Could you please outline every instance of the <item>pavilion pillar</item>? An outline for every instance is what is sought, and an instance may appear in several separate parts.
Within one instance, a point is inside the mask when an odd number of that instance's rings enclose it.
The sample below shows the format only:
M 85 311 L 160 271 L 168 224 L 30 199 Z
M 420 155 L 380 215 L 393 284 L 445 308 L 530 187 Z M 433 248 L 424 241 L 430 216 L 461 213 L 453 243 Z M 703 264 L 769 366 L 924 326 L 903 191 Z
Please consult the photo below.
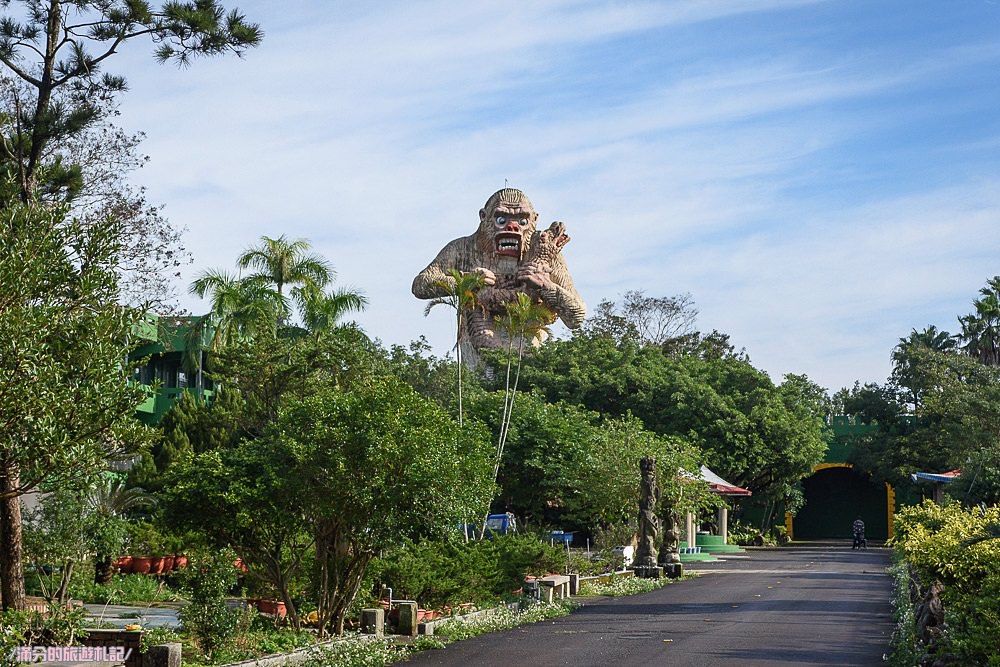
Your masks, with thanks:
M 718 512 L 718 524 L 719 534 L 722 539 L 722 544 L 728 544 L 728 508 L 724 505 L 719 507 Z

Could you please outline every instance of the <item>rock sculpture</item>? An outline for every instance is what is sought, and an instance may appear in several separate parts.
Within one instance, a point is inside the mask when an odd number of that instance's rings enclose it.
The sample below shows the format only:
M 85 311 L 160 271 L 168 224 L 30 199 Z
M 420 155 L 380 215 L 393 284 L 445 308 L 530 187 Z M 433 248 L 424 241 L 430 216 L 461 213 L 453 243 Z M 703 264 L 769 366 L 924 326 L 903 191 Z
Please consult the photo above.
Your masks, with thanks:
M 668 504 L 663 511 L 663 541 L 660 548 L 658 563 L 669 577 L 677 577 L 681 575 L 683 570 L 679 553 L 680 531 L 680 523 L 673 507 Z
M 524 293 L 536 303 L 543 304 L 570 329 L 580 327 L 586 314 L 586 306 L 574 286 L 560 250 L 570 241 L 563 222 L 554 222 L 545 231 L 537 231 L 538 214 L 525 194 L 517 189 L 505 188 L 493 194 L 479 212 L 480 223 L 476 233 L 449 242 L 428 266 L 415 277 L 411 289 L 416 298 L 429 299 L 447 296 L 455 290 L 455 280 L 450 274 L 451 270 L 482 275 L 484 286 L 477 295 L 477 307 L 463 314 L 458 338 L 467 359 L 475 360 L 475 350 L 507 346 L 508 339 L 496 325 L 496 318 L 504 315 L 504 305 L 517 299 L 519 293 Z M 545 333 L 541 331 L 531 343 L 538 346 L 544 339 Z
M 657 554 L 656 543 L 660 528 L 660 523 L 657 514 L 660 493 L 655 478 L 655 460 L 651 458 L 644 458 L 640 460 L 641 482 L 638 518 L 639 530 L 638 546 L 632 568 L 637 576 L 658 577 L 660 573 L 657 563 Z

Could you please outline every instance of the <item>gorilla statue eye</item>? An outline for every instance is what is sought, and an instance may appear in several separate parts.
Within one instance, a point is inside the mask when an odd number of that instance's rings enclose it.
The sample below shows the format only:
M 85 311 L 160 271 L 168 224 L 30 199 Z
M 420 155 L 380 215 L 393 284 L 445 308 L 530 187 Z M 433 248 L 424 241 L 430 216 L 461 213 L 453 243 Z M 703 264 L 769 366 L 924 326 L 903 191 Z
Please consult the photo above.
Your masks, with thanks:
M 528 224 L 528 220 L 525 218 L 523 218 L 519 220 L 519 224 L 522 226 L 526 226 Z
M 497 225 L 502 225 L 506 224 L 506 220 L 505 216 L 499 215 L 497 215 L 495 220 Z

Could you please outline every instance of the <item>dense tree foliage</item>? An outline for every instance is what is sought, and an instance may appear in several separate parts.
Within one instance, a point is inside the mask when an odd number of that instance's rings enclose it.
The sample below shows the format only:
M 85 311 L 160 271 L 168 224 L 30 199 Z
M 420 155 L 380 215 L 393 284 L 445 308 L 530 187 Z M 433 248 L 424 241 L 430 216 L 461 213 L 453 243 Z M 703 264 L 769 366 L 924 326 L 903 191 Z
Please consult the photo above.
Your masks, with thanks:
M 791 376 L 779 387 L 763 372 L 755 368 L 720 335 L 688 337 L 695 342 L 691 351 L 681 354 L 671 345 L 644 345 L 635 341 L 615 339 L 599 333 L 586 332 L 547 345 L 524 364 L 523 381 L 552 401 L 566 401 L 609 416 L 635 415 L 651 432 L 683 438 L 704 452 L 706 463 L 730 482 L 754 490 L 753 501 L 772 511 L 777 503 L 793 495 L 799 480 L 811 473 L 813 466 L 823 460 L 828 436 L 825 427 L 827 404 L 824 391 L 803 376 Z
M 612 524 L 627 523 L 637 512 L 639 488 L 639 460 L 646 456 L 656 458 L 662 471 L 697 470 L 700 464 L 699 452 L 682 438 L 661 437 L 647 430 L 633 417 L 603 419 L 599 414 L 565 402 L 549 403 L 538 393 L 522 393 L 511 421 L 508 440 L 498 479 L 500 490 L 494 509 L 513 512 L 531 524 L 587 532 Z M 470 414 L 495 431 L 499 426 L 499 407 L 502 402 L 502 393 L 476 393 L 470 403 Z M 682 488 L 690 486 L 674 474 L 664 474 L 660 480 L 664 499 L 694 507 L 702 498 L 703 487 L 693 486 L 684 499 Z
M 194 457 L 188 465 L 180 466 L 167 490 L 172 521 L 199 530 L 218 547 L 232 546 L 254 572 L 273 585 L 284 600 L 294 623 L 299 623 L 289 584 L 309 554 L 317 566 L 313 595 L 323 628 L 342 633 L 344 616 L 361 583 L 368 562 L 380 550 L 407 536 L 445 535 L 456 526 L 484 513 L 491 490 L 488 438 L 481 427 L 460 429 L 441 409 L 390 375 L 356 383 L 346 389 L 330 384 L 317 388 L 311 395 L 283 403 L 276 421 L 259 436 L 229 450 L 213 451 Z
M 121 460 L 142 447 L 145 429 L 132 417 L 145 393 L 129 381 L 131 369 L 123 362 L 138 342 L 134 332 L 141 314 L 116 304 L 117 280 L 113 269 L 117 250 L 114 226 L 94 230 L 68 219 L 58 210 L 12 206 L 0 212 L 0 235 L 5 241 L 5 252 L 0 255 L 0 365 L 0 485 L 0 572 L 4 609 L 23 605 L 19 497 L 43 484 L 70 484 L 105 468 L 109 460 Z
M 962 477 L 947 488 L 953 496 L 969 503 L 996 502 L 1000 497 L 1000 459 L 995 452 L 1000 429 L 1000 375 L 995 358 L 998 316 L 997 299 L 1000 276 L 990 280 L 973 303 L 973 312 L 958 318 L 962 332 L 954 336 L 932 325 L 920 331 L 913 329 L 892 351 L 893 373 L 884 385 L 869 384 L 839 393 L 845 413 L 870 426 L 870 430 L 856 437 L 853 457 L 858 466 L 892 483 L 906 493 L 912 486 L 911 474 L 920 471 L 931 472 L 962 471 Z

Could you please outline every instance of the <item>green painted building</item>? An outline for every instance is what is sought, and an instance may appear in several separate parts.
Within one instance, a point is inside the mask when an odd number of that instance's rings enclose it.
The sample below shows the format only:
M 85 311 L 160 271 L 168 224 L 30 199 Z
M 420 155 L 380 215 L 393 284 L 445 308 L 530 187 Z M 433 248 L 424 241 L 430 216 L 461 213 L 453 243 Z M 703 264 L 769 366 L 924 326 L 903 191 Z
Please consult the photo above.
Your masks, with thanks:
M 195 392 L 199 397 L 210 399 L 214 393 L 214 385 L 204 372 L 206 350 L 209 346 L 214 330 L 209 315 L 184 317 L 168 317 L 148 316 L 140 329 L 140 337 L 144 342 L 132 355 L 132 359 L 144 359 L 145 363 L 136 369 L 134 380 L 149 387 L 149 397 L 137 408 L 137 416 L 146 424 L 156 424 L 170 410 L 183 392 Z
M 806 504 L 795 517 L 786 513 L 786 528 L 790 537 L 795 540 L 838 539 L 851 539 L 853 521 L 860 516 L 866 524 L 866 538 L 882 542 L 892 536 L 894 516 L 898 506 L 895 490 L 891 484 L 883 480 L 874 479 L 856 470 L 851 462 L 855 437 L 872 430 L 872 425 L 858 422 L 847 416 L 832 417 L 830 425 L 835 437 L 828 447 L 824 462 L 815 466 L 811 476 L 802 481 Z
M 900 497 L 893 486 L 887 480 L 873 478 L 857 470 L 852 462 L 858 437 L 874 430 L 874 425 L 856 421 L 853 417 L 837 416 L 829 421 L 834 438 L 827 449 L 823 462 L 813 468 L 813 474 L 801 481 L 807 504 L 794 516 L 785 513 L 785 527 L 793 540 L 851 539 L 851 525 L 859 515 L 865 523 L 865 536 L 871 540 L 881 541 L 892 537 L 894 532 L 893 524 L 896 513 L 900 506 L 920 502 L 920 497 Z

